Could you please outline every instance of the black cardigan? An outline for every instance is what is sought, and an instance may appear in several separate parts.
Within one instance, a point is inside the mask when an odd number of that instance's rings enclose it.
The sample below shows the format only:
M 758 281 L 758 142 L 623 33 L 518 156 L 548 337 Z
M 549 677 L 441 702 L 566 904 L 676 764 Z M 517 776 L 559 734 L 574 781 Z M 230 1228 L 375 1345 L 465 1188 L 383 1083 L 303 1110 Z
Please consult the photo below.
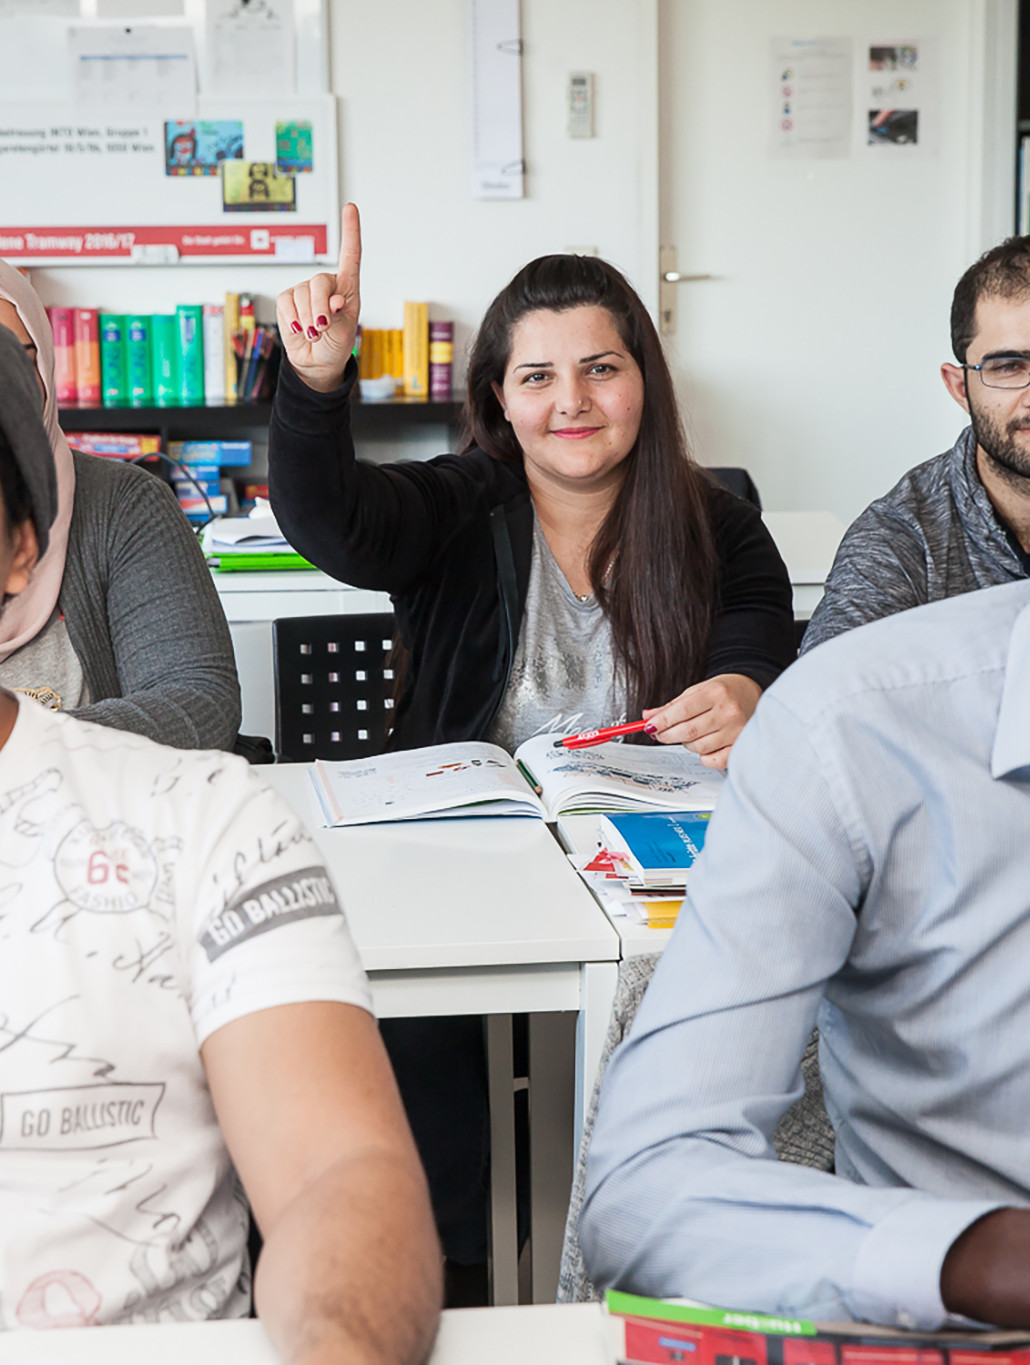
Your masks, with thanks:
M 533 531 L 532 503 L 523 469 L 496 460 L 481 451 L 380 466 L 355 459 L 349 420 L 349 395 L 357 374 L 352 360 L 340 387 L 326 394 L 310 390 L 283 360 L 269 433 L 269 480 L 272 505 L 283 533 L 297 550 L 332 577 L 356 586 L 390 593 L 401 637 L 410 654 L 406 683 L 396 711 L 391 749 L 483 738 L 502 700 L 515 650 L 528 587 Z M 710 510 L 719 564 L 719 608 L 708 642 L 705 677 L 740 672 L 766 688 L 795 656 L 791 589 L 785 567 L 756 508 L 712 484 Z

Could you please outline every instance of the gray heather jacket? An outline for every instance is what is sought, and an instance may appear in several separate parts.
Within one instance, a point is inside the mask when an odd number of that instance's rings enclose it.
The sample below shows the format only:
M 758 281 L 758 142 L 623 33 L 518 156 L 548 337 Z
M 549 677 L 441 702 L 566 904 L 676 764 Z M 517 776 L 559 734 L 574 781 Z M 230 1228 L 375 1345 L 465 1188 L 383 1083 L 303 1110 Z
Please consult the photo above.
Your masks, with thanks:
M 74 453 L 76 487 L 66 563 L 59 598 L 70 640 L 81 663 L 92 703 L 74 712 L 78 717 L 145 736 L 180 748 L 232 748 L 242 714 L 232 643 L 222 608 L 197 541 L 168 487 L 148 473 L 117 460 Z
M 1030 565 L 994 511 L 976 469 L 976 441 L 969 426 L 948 451 L 909 471 L 889 493 L 873 502 L 850 527 L 839 548 L 821 599 L 802 640 L 801 652 L 854 627 L 924 603 L 1024 578 L 1030 571 Z

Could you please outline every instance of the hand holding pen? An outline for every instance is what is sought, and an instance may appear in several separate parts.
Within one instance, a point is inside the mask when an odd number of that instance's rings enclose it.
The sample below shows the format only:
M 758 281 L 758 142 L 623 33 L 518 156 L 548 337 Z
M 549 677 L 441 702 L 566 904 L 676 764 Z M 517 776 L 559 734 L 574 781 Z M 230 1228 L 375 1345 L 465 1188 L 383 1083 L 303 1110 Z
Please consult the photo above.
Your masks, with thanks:
M 647 718 L 636 721 L 589 730 L 555 741 L 553 748 L 577 749 L 594 746 L 623 735 L 643 731 L 651 730 L 655 728 Z

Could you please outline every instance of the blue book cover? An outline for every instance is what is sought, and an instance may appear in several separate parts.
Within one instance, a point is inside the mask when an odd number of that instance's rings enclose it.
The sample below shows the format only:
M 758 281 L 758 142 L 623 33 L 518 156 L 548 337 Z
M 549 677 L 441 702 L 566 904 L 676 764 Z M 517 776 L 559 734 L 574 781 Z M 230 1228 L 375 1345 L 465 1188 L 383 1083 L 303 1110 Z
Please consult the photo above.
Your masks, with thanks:
M 671 874 L 685 874 L 691 867 L 703 848 L 711 812 L 652 812 L 620 813 L 603 816 L 601 822 L 601 839 L 610 851 L 624 853 L 644 878 L 667 877 Z

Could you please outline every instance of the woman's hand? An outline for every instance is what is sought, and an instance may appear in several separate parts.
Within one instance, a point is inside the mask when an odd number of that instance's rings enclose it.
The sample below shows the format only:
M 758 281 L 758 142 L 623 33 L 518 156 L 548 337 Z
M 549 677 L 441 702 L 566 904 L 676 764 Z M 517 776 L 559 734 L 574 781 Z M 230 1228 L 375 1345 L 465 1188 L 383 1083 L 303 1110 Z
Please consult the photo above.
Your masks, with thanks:
M 291 365 L 300 378 L 311 388 L 323 392 L 338 387 L 355 344 L 360 302 L 359 289 L 361 249 L 360 222 L 356 205 L 349 203 L 342 209 L 340 255 L 336 274 L 319 273 L 309 281 L 282 292 L 277 298 L 277 316 L 281 340 Z
M 643 710 L 642 716 L 651 722 L 646 731 L 661 743 L 679 743 L 698 754 L 705 766 L 718 769 L 726 768 L 732 746 L 755 709 L 762 690 L 752 679 L 740 674 L 723 674 L 694 685 L 663 707 Z

